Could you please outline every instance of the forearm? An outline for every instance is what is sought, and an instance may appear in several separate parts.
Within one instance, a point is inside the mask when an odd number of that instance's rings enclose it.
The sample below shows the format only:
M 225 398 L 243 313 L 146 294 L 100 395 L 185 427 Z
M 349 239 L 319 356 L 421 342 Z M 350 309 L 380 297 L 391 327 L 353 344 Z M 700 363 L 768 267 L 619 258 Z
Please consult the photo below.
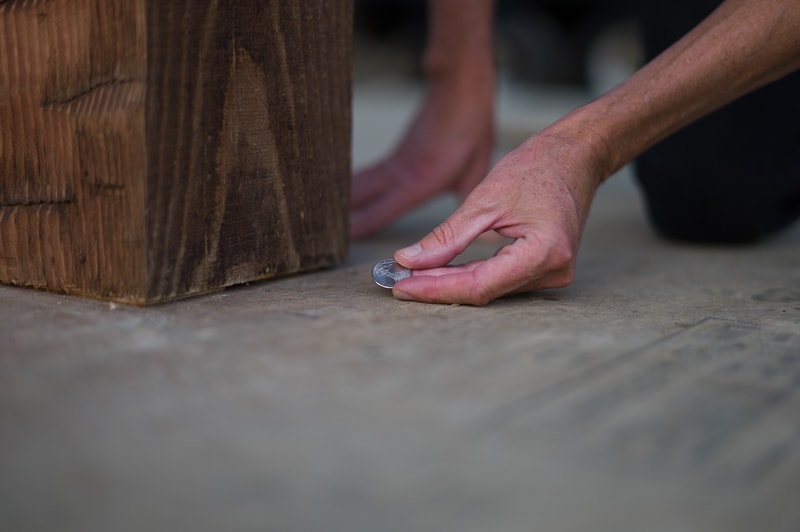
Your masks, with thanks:
M 701 117 L 754 90 L 800 68 L 800 2 L 775 0 L 728 0 L 691 32 L 623 83 L 602 97 L 570 114 L 554 128 L 555 134 L 577 128 L 598 152 L 602 167 L 599 171 L 600 179 L 606 177 L 667 136 Z
M 458 86 L 468 91 L 472 84 L 493 84 L 494 62 L 493 30 L 494 0 L 428 0 L 429 16 L 427 45 L 424 60 L 424 69 L 429 82 L 434 86 L 439 83 Z

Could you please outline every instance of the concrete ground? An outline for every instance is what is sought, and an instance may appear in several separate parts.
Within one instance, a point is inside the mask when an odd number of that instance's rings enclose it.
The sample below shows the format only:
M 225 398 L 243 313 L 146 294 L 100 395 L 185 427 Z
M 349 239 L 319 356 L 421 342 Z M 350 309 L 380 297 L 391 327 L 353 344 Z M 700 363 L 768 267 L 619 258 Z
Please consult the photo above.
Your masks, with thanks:
M 586 231 L 575 283 L 568 288 L 503 299 L 485 308 L 400 303 L 370 281 L 371 265 L 429 231 L 454 206 L 447 200 L 429 205 L 374 238 L 354 244 L 348 263 L 331 270 L 245 286 L 168 305 L 140 309 L 10 287 L 0 287 L 0 530 L 7 531 L 504 531 L 800 531 L 800 226 L 758 247 L 689 246 L 660 241 L 648 228 L 636 189 L 627 170 L 602 187 Z M 355 162 L 373 159 L 394 140 L 420 92 L 412 87 L 369 81 L 356 85 Z M 500 144 L 504 149 L 580 101 L 581 91 L 503 89 Z M 490 255 L 495 249 L 480 243 L 466 252 L 471 257 Z

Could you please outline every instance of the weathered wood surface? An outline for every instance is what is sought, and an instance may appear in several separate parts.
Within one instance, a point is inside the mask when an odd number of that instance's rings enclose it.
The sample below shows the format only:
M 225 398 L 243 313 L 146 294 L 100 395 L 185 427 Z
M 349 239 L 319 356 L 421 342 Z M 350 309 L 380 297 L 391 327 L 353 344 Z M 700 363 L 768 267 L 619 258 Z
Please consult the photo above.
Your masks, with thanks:
M 351 3 L 346 0 L 289 2 L 255 0 L 219 2 L 191 0 L 164 2 L 148 1 L 148 73 L 147 136 L 149 148 L 147 204 L 154 214 L 147 219 L 147 236 L 150 248 L 147 298 L 167 298 L 208 286 L 221 286 L 269 276 L 318 268 L 343 261 L 346 254 L 350 164 Z
M 504 299 L 484 308 L 402 303 L 371 283 L 373 262 L 425 234 L 431 226 L 417 216 L 380 238 L 355 244 L 348 267 L 256 285 L 161 307 L 140 309 L 0 287 L 0 530 L 103 532 L 175 531 L 430 532 L 798 532 L 800 525 L 800 273 L 797 267 L 800 227 L 761 246 L 731 247 L 683 246 L 658 240 L 646 228 L 632 180 L 620 190 L 618 176 L 600 189 L 586 230 L 575 283 L 566 289 Z M 463 257 L 466 261 L 492 255 L 496 246 L 480 241 Z M 364 126 L 373 134 L 387 115 L 372 114 Z M 382 100 L 397 106 L 394 92 Z
M 582 288 L 546 297 L 524 296 L 484 309 L 399 304 L 369 282 L 369 268 L 377 255 L 363 250 L 354 275 L 345 268 L 155 309 L 117 308 L 0 288 L 0 413 L 0 529 L 50 531 L 339 531 L 510 532 L 797 531 L 800 519 L 796 500 L 800 482 L 800 330 L 781 310 L 798 306 L 799 302 L 761 304 L 744 298 L 727 316 L 747 316 L 760 307 L 771 318 L 760 324 L 725 318 L 701 318 L 702 312 L 724 307 L 726 295 L 711 297 L 699 290 L 677 325 L 670 310 L 686 303 L 642 296 L 621 309 L 622 290 Z M 652 309 L 635 316 L 634 306 Z
M 141 300 L 146 274 L 144 206 L 146 168 L 145 121 L 146 70 L 144 6 L 141 2 L 104 2 L 82 0 L 43 2 L 10 1 L 0 4 L 0 280 L 56 290 Z
M 344 260 L 347 248 L 347 210 L 350 167 L 350 63 L 352 6 L 346 1 L 281 2 L 189 0 L 170 2 L 150 1 L 55 0 L 50 2 L 0 1 L 0 125 L 0 281 L 138 303 L 163 301 L 243 282 L 328 266 Z

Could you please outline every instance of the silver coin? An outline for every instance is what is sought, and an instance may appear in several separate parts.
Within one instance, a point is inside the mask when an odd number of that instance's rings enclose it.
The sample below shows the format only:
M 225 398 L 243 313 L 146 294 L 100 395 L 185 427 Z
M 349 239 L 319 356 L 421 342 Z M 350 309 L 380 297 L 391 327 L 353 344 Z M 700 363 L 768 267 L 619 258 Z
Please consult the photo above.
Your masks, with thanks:
M 413 271 L 400 265 L 393 259 L 385 259 L 380 261 L 373 267 L 372 274 L 374 282 L 379 286 L 390 289 L 394 287 L 396 283 L 404 279 L 411 277 Z

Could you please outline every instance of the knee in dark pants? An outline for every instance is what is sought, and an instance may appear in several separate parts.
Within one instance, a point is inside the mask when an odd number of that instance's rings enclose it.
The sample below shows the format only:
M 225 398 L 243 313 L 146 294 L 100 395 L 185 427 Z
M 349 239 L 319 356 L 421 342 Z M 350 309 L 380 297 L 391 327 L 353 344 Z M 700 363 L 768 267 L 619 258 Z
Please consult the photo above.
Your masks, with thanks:
M 657 232 L 668 239 L 702 243 L 750 243 L 766 237 L 784 228 L 798 218 L 800 211 L 800 194 L 792 200 L 771 194 L 769 179 L 757 180 L 762 182 L 759 191 L 749 187 L 734 187 L 725 179 L 716 179 L 708 174 L 698 174 L 686 169 L 677 169 L 665 172 L 662 166 L 656 173 L 648 167 L 649 161 L 639 161 L 638 166 L 638 179 L 645 198 L 650 221 Z M 735 176 L 727 175 L 730 181 L 743 181 Z
M 741 243 L 755 241 L 779 231 L 800 217 L 800 98 L 800 73 L 796 73 L 745 97 L 687 127 L 645 152 L 637 161 L 637 174 L 648 205 L 651 221 L 659 232 L 669 238 L 700 242 Z
M 744 243 L 763 238 L 787 226 L 800 216 L 800 71 L 731 104 L 677 133 L 643 154 L 637 162 L 637 174 L 649 211 L 650 218 L 657 231 L 669 238 L 699 242 Z M 687 32 L 718 5 L 722 0 L 696 0 L 692 1 L 654 0 L 640 4 L 641 23 L 648 57 L 652 58 Z
M 741 243 L 752 242 L 770 235 L 784 228 L 800 217 L 800 155 L 796 143 L 800 136 L 797 125 L 787 122 L 785 126 L 760 124 L 736 128 L 735 124 L 741 120 L 741 108 L 735 104 L 732 108 L 723 110 L 679 132 L 643 154 L 636 162 L 637 177 L 643 192 L 651 221 L 657 231 L 668 238 L 698 242 Z

